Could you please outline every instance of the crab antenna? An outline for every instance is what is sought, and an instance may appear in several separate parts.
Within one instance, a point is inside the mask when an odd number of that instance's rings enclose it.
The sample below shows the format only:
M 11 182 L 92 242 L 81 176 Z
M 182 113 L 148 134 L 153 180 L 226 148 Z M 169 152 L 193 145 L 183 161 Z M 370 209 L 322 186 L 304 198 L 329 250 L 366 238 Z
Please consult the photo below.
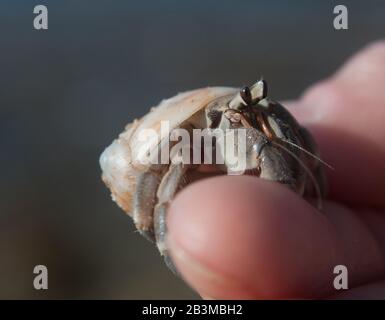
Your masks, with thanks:
M 302 147 L 288 140 L 283 138 L 278 138 L 281 140 L 295 147 L 304 152 L 308 155 L 312 157 L 327 167 L 332 170 L 335 170 L 335 168 L 326 162 L 321 159 L 321 158 L 314 154 Z
M 280 144 L 275 142 L 273 142 L 274 145 L 282 149 L 292 156 L 303 168 L 307 174 L 311 181 L 314 187 L 317 198 L 317 208 L 321 211 L 323 206 L 322 205 L 322 193 L 319 185 L 316 179 L 310 169 L 305 165 L 303 161 L 292 152 L 288 149 Z

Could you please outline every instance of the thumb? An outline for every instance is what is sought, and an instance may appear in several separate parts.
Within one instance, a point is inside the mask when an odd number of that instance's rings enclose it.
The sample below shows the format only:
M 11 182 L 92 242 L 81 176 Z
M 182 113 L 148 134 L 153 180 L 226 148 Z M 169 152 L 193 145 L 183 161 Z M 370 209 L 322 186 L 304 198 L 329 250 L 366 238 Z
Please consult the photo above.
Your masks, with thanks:
M 204 297 L 219 299 L 254 299 L 311 297 L 322 294 L 325 289 L 325 285 L 331 287 L 332 268 L 336 243 L 333 238 L 330 225 L 325 217 L 304 200 L 287 188 L 278 184 L 247 176 L 223 176 L 196 182 L 180 192 L 170 207 L 168 217 L 168 244 L 173 261 L 183 278 Z

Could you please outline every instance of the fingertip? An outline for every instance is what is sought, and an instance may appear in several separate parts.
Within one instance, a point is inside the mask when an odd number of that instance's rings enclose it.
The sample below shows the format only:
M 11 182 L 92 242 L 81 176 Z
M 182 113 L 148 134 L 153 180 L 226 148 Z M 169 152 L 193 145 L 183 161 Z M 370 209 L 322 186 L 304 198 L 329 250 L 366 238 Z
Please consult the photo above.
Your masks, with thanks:
M 202 295 L 217 299 L 239 299 L 274 298 L 306 296 L 309 286 L 314 288 L 312 276 L 307 274 L 308 270 L 322 268 L 331 260 L 324 256 L 330 251 L 321 250 L 321 246 L 328 245 L 328 240 L 320 241 L 313 239 L 320 239 L 326 235 L 318 233 L 326 231 L 319 229 L 318 225 L 324 218 L 311 206 L 287 188 L 278 184 L 246 176 L 237 177 L 218 177 L 197 182 L 181 192 L 173 202 L 169 210 L 168 223 L 169 232 L 168 243 L 173 260 L 182 276 L 190 285 Z M 314 258 L 314 249 L 323 252 L 318 257 Z M 304 258 L 305 266 L 301 264 L 301 258 Z M 306 243 L 310 238 L 310 244 Z

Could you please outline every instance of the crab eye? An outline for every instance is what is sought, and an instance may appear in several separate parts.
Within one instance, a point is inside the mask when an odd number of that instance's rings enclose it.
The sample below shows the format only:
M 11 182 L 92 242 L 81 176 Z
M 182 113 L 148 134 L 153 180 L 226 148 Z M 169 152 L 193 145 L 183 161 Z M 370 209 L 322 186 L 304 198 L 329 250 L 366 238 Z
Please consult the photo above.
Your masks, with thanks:
M 249 105 L 251 103 L 252 99 L 251 93 L 249 87 L 245 86 L 247 87 L 243 87 L 240 92 L 240 95 L 243 100 L 246 104 L 247 105 Z

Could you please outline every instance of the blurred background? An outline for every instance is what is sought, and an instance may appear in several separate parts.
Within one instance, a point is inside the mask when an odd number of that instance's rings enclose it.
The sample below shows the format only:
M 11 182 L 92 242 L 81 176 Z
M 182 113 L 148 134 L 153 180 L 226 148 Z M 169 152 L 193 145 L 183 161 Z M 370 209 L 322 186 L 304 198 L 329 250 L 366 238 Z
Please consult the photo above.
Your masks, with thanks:
M 166 268 L 154 246 L 136 233 L 130 218 L 111 201 L 109 192 L 100 180 L 99 155 L 123 129 L 127 123 L 144 114 L 162 99 L 188 89 L 217 85 L 239 86 L 250 84 L 262 75 L 269 82 L 270 96 L 278 100 L 298 97 L 305 88 L 315 81 L 329 75 L 354 52 L 368 43 L 385 36 L 385 1 L 264 1 L 137 1 L 77 0 L 47 1 L 2 0 L 0 6 L 0 165 L 3 170 L 0 175 L 0 298 L 71 299 L 174 299 L 199 298 L 196 294 Z M 349 14 L 349 29 L 337 31 L 333 28 L 333 7 L 338 4 L 346 4 Z M 33 7 L 41 3 L 48 7 L 49 30 L 41 31 L 33 29 Z M 33 267 L 39 264 L 47 265 L 49 276 L 47 291 L 33 289 Z

